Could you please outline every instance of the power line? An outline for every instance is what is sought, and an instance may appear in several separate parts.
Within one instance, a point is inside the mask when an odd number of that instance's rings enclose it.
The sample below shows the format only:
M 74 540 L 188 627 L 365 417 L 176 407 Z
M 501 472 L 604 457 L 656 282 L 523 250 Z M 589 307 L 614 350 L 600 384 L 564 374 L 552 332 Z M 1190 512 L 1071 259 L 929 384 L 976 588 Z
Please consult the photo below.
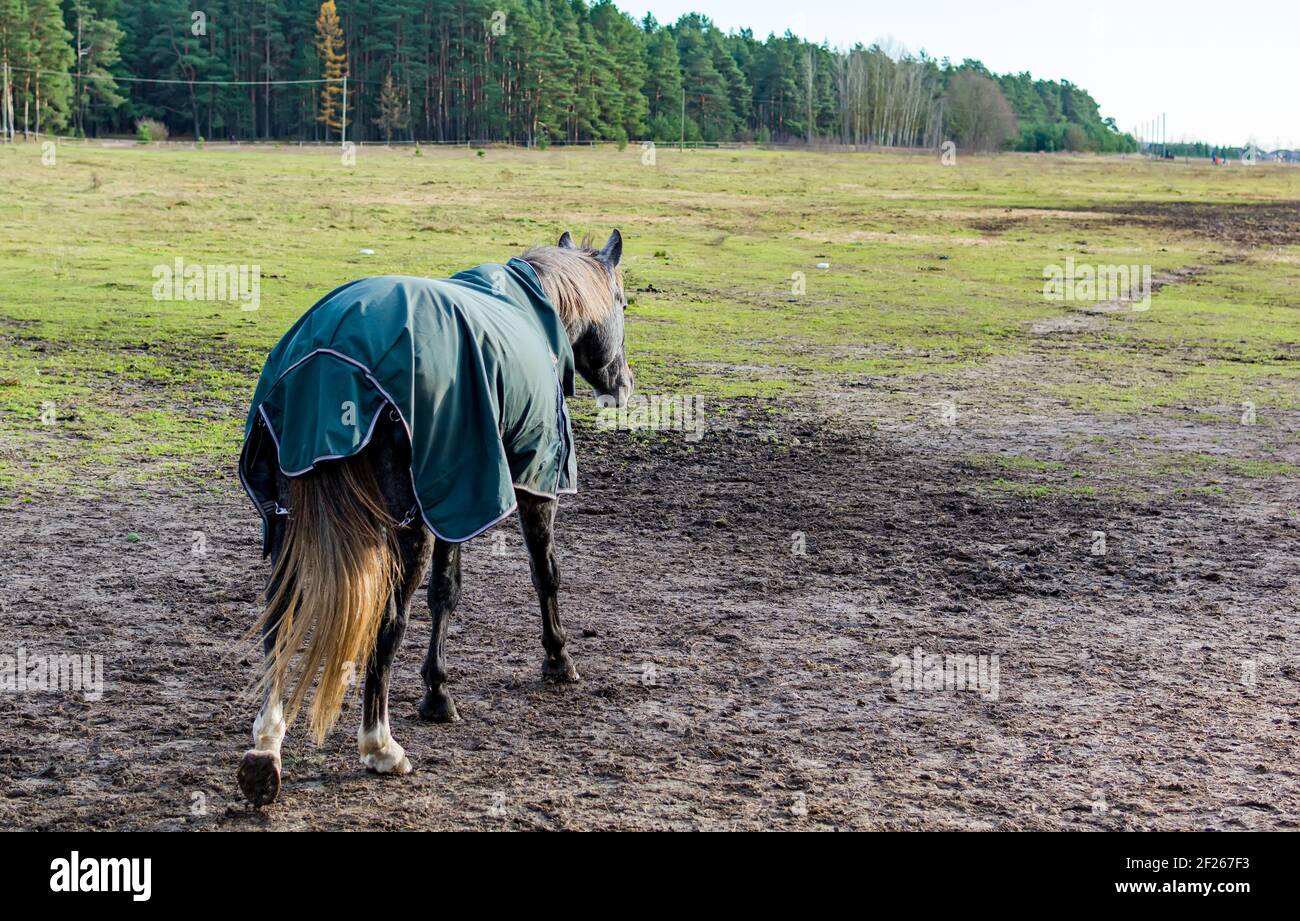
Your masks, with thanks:
M 270 86 L 315 84 L 336 82 L 343 83 L 346 78 L 329 78 L 294 80 L 238 80 L 234 81 L 167 79 L 128 77 L 111 74 L 86 74 L 17 67 L 11 67 L 9 71 L 54 76 L 65 76 L 76 79 L 109 80 L 116 82 L 179 85 L 248 86 Z
M 362 83 L 370 85 L 380 85 L 383 81 L 373 80 L 362 80 L 349 76 L 334 78 L 302 79 L 298 80 L 195 80 L 129 77 L 112 74 L 89 74 L 20 67 L 9 67 L 11 73 L 20 72 L 51 76 L 66 76 L 73 79 L 106 80 L 123 83 L 160 84 L 165 85 L 258 86 L 309 85 L 328 83 Z M 729 100 L 733 98 L 730 94 L 721 94 L 703 90 L 684 89 L 688 97 L 704 97 Z M 797 101 L 772 97 L 759 97 L 751 96 L 749 102 L 754 103 L 766 103 L 776 105 L 798 105 Z

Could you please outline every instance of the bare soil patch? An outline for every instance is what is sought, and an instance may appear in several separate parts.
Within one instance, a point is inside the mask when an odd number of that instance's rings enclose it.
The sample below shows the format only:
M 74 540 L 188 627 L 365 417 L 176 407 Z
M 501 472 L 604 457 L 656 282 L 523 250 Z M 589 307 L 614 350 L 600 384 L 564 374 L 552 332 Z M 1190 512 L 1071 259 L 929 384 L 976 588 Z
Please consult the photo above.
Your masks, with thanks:
M 1233 204 L 1197 202 L 1136 201 L 1122 204 L 1109 203 L 1089 205 L 1085 210 L 1121 215 L 1129 222 L 1183 232 L 1248 248 L 1300 244 L 1300 201 Z
M 995 487 L 972 453 L 1071 457 L 1078 444 L 1054 424 L 1009 422 L 944 430 L 898 427 L 872 436 L 851 419 L 828 417 L 809 405 L 735 402 L 714 409 L 703 441 L 580 431 L 581 492 L 562 503 L 563 614 L 583 683 L 558 689 L 540 682 L 540 628 L 517 530 L 475 540 L 466 555 L 466 596 L 454 618 L 447 650 L 462 723 L 434 727 L 415 718 L 429 615 L 420 599 L 395 671 L 392 727 L 417 768 L 409 778 L 376 778 L 361 770 L 350 730 L 340 728 L 320 750 L 290 729 L 281 802 L 261 813 L 244 807 L 233 779 L 255 709 L 239 695 L 252 673 L 252 652 L 238 640 L 255 615 L 264 570 L 255 515 L 233 483 L 214 494 L 136 487 L 0 510 L 10 591 L 0 626 L 0 650 L 102 653 L 109 687 L 98 703 L 73 694 L 0 694 L 0 826 L 21 828 L 264 829 L 343 828 L 1294 828 L 1300 816 L 1294 610 L 1300 530 L 1275 508 L 1295 498 L 1272 480 L 1223 495 L 1143 491 L 1133 498 L 1016 494 Z M 974 692 L 915 692 L 893 686 L 891 659 L 920 647 L 933 654 L 998 654 L 1001 674 L 995 700 Z M 1032 488 L 1037 474 L 1009 470 L 1001 476 Z M 1107 533 L 1106 553 L 1093 555 L 1094 531 Z M 1141 474 L 1117 464 L 1117 479 Z

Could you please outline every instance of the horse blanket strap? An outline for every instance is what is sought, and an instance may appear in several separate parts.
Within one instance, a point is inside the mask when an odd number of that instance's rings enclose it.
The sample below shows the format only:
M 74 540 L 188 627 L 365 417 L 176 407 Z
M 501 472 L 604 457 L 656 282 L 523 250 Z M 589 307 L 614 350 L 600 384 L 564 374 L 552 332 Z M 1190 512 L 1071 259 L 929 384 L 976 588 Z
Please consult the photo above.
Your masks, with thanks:
M 258 502 L 259 510 L 264 518 L 273 515 L 288 515 L 291 511 L 280 506 L 274 499 Z
M 266 522 L 276 503 L 276 470 L 290 477 L 305 475 L 321 462 L 355 455 L 369 442 L 382 411 L 395 412 L 410 439 L 412 478 L 420 517 L 439 539 L 461 543 L 488 529 L 515 510 L 515 488 L 549 497 L 576 489 L 576 460 L 565 398 L 574 393 L 574 362 L 565 327 L 530 265 L 514 258 L 504 265 L 486 264 L 442 280 L 390 275 L 360 279 L 334 290 L 305 313 L 272 350 L 261 373 L 248 416 L 240 462 L 241 481 Z

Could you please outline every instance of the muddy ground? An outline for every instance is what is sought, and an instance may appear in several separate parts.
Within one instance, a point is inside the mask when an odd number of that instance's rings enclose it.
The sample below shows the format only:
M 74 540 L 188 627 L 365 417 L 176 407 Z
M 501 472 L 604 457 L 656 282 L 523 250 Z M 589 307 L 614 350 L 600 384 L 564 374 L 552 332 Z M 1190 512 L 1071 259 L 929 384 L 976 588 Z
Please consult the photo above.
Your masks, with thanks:
M 366 775 L 354 751 L 355 699 L 323 749 L 290 730 L 281 802 L 259 813 L 243 806 L 233 777 L 254 712 L 240 694 L 255 659 L 240 637 L 255 616 L 261 578 L 256 518 L 235 486 L 208 496 L 123 485 L 102 496 L 5 510 L 8 599 L 2 645 L 104 654 L 107 689 L 98 703 L 73 693 L 2 695 L 0 826 L 38 829 L 577 828 L 1097 828 L 1240 829 L 1296 827 L 1299 808 L 1295 608 L 1297 531 L 1292 485 L 1245 483 L 1222 494 L 1136 489 L 1130 498 L 1006 494 L 969 457 L 999 450 L 1069 460 L 1119 484 L 1134 481 L 1133 465 L 1090 455 L 1095 424 L 1080 419 L 972 420 L 954 426 L 883 419 L 864 427 L 864 405 L 847 396 L 833 405 L 734 403 L 711 416 L 702 442 L 581 430 L 582 492 L 565 500 L 560 524 L 564 617 L 583 682 L 554 688 L 540 682 L 540 632 L 517 528 L 469 545 L 465 596 L 450 631 L 449 660 L 462 723 L 431 726 L 415 717 L 429 618 L 421 597 L 396 669 L 392 726 L 417 768 L 403 779 Z M 996 693 L 899 688 L 893 656 L 927 653 L 999 656 Z M 1271 437 L 1224 421 L 1221 444 Z M 1205 431 L 1167 426 L 1164 439 L 1209 437 Z
M 863 379 L 815 401 L 707 403 L 704 439 L 579 429 L 581 493 L 564 499 L 559 525 L 563 616 L 583 682 L 559 687 L 541 683 L 540 627 L 517 528 L 480 537 L 467 550 L 465 594 L 450 631 L 447 653 L 462 723 L 427 725 L 415 716 L 430 619 L 421 596 L 395 670 L 392 729 L 416 767 L 407 778 L 366 775 L 355 752 L 356 699 L 322 749 L 291 728 L 280 802 L 261 812 L 244 806 L 233 778 L 256 708 L 244 695 L 256 654 L 241 637 L 255 618 L 264 575 L 257 520 L 228 467 L 213 466 L 206 488 L 135 484 L 129 470 L 1 510 L 0 654 L 101 653 L 107 686 L 100 701 L 75 692 L 0 694 L 0 827 L 32 829 L 694 829 L 1292 829 L 1300 822 L 1300 638 L 1297 627 L 1300 489 L 1292 478 L 1247 470 L 1248 461 L 1300 464 L 1295 413 L 1243 426 L 1234 404 L 1096 418 L 1036 396 L 1013 412 L 1007 402 L 1061 372 L 1057 357 L 1110 321 L 1095 316 L 1028 329 L 1038 345 L 1012 363 L 992 362 L 941 393 Z M 1253 212 L 1149 211 L 1181 232 L 1218 234 L 1244 245 L 1295 241 L 1296 209 L 1285 205 L 1262 231 Z M 932 654 L 997 657 L 996 681 L 975 689 L 908 687 L 895 657 Z M 945 398 L 961 408 L 954 418 L 937 409 Z

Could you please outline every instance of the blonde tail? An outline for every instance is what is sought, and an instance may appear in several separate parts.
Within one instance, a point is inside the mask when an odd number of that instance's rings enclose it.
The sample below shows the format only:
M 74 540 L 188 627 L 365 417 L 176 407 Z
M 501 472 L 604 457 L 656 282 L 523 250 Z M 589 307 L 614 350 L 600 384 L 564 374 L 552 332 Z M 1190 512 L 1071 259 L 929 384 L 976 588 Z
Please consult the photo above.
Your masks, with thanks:
M 309 729 L 319 745 L 337 721 L 350 683 L 360 681 L 399 575 L 401 557 L 395 534 L 396 523 L 387 510 L 368 457 L 360 456 L 326 463 L 313 472 L 290 479 L 290 513 L 286 537 L 272 575 L 272 590 L 255 630 L 260 631 L 278 614 L 280 620 L 276 641 L 259 682 L 261 689 L 273 688 L 286 693 L 286 718 L 291 723 L 304 703 L 313 682 L 318 683 L 309 711 Z

